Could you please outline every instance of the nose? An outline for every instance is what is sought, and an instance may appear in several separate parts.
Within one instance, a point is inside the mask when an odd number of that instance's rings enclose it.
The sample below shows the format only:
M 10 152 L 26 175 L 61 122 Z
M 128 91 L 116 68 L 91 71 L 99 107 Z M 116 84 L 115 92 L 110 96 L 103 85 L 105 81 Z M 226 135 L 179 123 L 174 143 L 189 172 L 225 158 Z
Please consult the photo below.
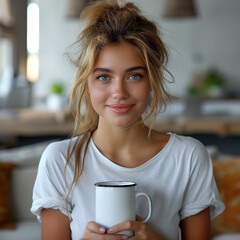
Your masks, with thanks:
M 113 85 L 112 93 L 112 97 L 117 100 L 125 99 L 128 98 L 129 94 L 128 95 L 128 90 L 125 82 L 121 79 L 117 80 L 116 80 Z

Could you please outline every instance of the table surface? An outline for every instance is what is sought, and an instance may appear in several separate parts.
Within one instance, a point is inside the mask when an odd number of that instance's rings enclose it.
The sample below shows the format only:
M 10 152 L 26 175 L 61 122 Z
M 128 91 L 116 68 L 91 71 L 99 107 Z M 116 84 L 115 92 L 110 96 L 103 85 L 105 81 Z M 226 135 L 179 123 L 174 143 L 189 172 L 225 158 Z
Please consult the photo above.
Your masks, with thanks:
M 17 136 L 47 136 L 54 135 L 58 136 L 63 135 L 70 135 L 74 128 L 74 123 L 70 113 L 66 110 L 62 110 L 57 112 L 52 112 L 45 110 L 22 109 L 20 110 L 7 112 L 0 114 L 0 135 Z
M 17 136 L 30 136 L 67 135 L 71 134 L 74 128 L 74 123 L 70 113 L 66 110 L 63 110 L 55 112 L 51 112 L 46 110 L 26 109 L 22 109 L 13 111 L 0 112 L 0 135 Z M 179 116 L 172 118 L 159 118 L 153 128 L 159 131 L 166 132 L 173 132 L 181 134 L 216 134 L 220 136 L 235 135 L 240 135 L 240 116 L 231 116 L 227 115 L 225 116 L 209 116 L 189 117 Z

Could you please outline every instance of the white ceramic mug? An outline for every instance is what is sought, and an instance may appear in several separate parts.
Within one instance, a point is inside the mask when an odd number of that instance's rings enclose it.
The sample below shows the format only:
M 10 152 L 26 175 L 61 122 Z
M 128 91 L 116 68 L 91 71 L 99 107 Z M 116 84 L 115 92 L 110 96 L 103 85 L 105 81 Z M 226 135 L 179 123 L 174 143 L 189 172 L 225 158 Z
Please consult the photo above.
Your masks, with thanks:
M 126 221 L 130 220 L 131 221 L 136 221 L 135 207 L 135 203 L 138 197 L 143 196 L 147 197 L 148 205 L 148 216 L 143 221 L 144 223 L 148 221 L 151 216 L 152 209 L 151 208 L 151 199 L 146 193 L 142 192 L 136 192 L 135 189 L 136 183 L 132 182 L 116 181 L 109 181 L 105 182 L 101 182 L 95 183 L 96 189 L 96 217 L 95 221 L 99 224 L 107 228 L 109 228 L 116 224 Z M 134 234 L 130 231 L 124 231 L 120 234 L 127 234 L 130 238 Z

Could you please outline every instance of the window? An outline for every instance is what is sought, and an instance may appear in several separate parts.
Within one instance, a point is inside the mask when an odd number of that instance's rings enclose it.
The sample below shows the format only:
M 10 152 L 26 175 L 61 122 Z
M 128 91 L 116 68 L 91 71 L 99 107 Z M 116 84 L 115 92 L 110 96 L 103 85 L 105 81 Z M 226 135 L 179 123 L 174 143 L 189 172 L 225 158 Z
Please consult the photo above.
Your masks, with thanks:
M 13 78 L 14 74 L 14 56 L 14 22 L 13 11 L 11 3 L 9 0 L 0 0 L 0 98 L 5 97 L 9 90 L 11 86 L 11 79 Z
M 39 72 L 39 60 L 38 56 L 39 42 L 39 8 L 36 2 L 30 1 L 27 8 L 27 50 L 28 54 L 27 61 L 27 77 L 28 81 L 33 82 L 37 80 Z

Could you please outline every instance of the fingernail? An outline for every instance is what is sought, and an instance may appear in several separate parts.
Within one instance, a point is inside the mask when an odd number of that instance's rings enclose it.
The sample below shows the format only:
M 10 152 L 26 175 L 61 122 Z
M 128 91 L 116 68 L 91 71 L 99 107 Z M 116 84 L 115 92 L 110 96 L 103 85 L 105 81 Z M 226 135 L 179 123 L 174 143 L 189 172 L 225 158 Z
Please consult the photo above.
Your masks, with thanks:
M 100 232 L 104 233 L 106 231 L 104 227 L 100 227 L 99 230 Z
M 125 240 L 123 239 L 128 239 L 128 236 L 125 235 L 120 238 L 122 239 Z
M 112 231 L 112 229 L 110 227 L 107 231 L 107 233 L 111 233 Z

